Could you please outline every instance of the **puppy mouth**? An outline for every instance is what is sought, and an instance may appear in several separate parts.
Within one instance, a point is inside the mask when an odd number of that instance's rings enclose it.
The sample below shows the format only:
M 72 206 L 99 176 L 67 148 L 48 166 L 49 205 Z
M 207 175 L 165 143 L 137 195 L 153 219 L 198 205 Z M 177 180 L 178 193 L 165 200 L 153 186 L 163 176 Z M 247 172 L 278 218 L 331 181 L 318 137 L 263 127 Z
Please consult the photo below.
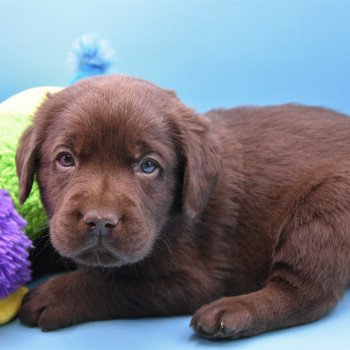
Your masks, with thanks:
M 73 259 L 78 263 L 86 266 L 99 267 L 119 267 L 125 264 L 125 262 L 113 252 L 107 248 L 100 244 L 95 245 L 95 246 L 85 249 L 74 256 Z

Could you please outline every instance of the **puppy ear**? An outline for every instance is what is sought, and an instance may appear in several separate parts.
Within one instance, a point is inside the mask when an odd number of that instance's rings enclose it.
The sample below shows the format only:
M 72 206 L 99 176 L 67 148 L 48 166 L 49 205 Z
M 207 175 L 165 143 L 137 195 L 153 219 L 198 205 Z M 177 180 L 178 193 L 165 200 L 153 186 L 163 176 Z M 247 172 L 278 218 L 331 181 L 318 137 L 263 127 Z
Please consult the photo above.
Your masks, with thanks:
M 39 157 L 39 142 L 43 133 L 39 130 L 44 130 L 47 128 L 46 121 L 50 119 L 61 104 L 56 102 L 53 96 L 59 93 L 52 94 L 47 91 L 43 102 L 35 113 L 33 120 L 34 124 L 26 129 L 19 140 L 16 156 L 16 161 L 17 175 L 19 179 L 19 198 L 21 205 L 25 202 L 29 195 L 33 184 L 35 173 L 37 169 Z
M 185 213 L 190 220 L 197 220 L 205 207 L 211 193 L 217 182 L 221 166 L 221 150 L 218 141 L 207 120 L 191 111 L 184 117 L 180 132 L 182 143 L 183 156 L 185 164 L 183 186 L 182 204 Z
M 16 165 L 17 173 L 19 180 L 19 198 L 21 205 L 25 202 L 31 191 L 32 186 L 37 163 L 37 154 L 36 137 L 34 127 L 30 126 L 25 130 L 20 139 L 16 155 Z

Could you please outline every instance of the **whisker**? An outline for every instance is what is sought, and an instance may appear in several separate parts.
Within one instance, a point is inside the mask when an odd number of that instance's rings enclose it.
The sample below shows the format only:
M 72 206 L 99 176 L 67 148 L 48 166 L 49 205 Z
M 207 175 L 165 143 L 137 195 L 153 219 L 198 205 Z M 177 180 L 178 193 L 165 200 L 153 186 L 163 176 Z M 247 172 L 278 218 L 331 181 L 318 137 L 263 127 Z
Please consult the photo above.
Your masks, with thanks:
M 36 258 L 47 249 L 50 247 L 50 242 L 48 239 L 45 243 L 39 250 L 34 248 L 31 252 L 32 261 L 35 261 Z M 42 241 L 45 237 L 43 237 L 37 245 L 38 247 Z M 46 236 L 48 236 L 47 234 Z

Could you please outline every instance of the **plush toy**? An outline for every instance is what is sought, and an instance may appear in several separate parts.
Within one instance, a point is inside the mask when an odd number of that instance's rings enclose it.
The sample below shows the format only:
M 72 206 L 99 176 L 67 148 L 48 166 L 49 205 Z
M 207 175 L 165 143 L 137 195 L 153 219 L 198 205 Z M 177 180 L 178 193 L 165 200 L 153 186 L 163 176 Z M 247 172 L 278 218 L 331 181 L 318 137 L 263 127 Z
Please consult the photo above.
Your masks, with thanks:
M 41 204 L 37 183 L 34 183 L 31 195 L 23 206 L 19 206 L 18 193 L 18 180 L 16 172 L 15 157 L 18 141 L 22 133 L 31 122 L 31 118 L 37 108 L 43 101 L 47 92 L 56 92 L 60 88 L 50 87 L 29 89 L 12 97 L 0 104 L 0 167 L 1 171 L 0 180 L 0 189 L 4 189 L 9 192 L 15 204 L 15 207 L 28 223 L 25 232 L 31 239 L 35 239 L 43 232 L 43 228 L 47 227 L 47 220 Z
M 21 134 L 30 123 L 35 110 L 42 102 L 47 92 L 54 92 L 59 90 L 58 88 L 46 87 L 27 90 L 7 100 L 0 104 L 0 167 L 1 171 L 0 178 L 0 324 L 7 322 L 16 315 L 27 289 L 24 285 L 31 279 L 30 264 L 28 257 L 28 249 L 32 247 L 32 243 L 29 238 L 34 239 L 40 236 L 47 224 L 47 220 L 41 204 L 37 183 L 34 184 L 32 193 L 25 205 L 20 206 L 18 199 L 18 181 L 15 164 L 15 155 L 18 141 Z
M 7 191 L 0 189 L 0 324 L 8 321 L 17 313 L 22 299 L 27 290 L 23 285 L 29 281 L 31 277 L 31 273 L 29 268 L 30 264 L 28 257 L 28 249 L 33 246 L 31 240 L 24 234 L 23 229 L 26 224 L 25 220 L 18 214 Z
M 47 227 L 47 219 L 40 200 L 38 185 L 34 182 L 31 194 L 23 206 L 19 206 L 18 193 L 18 180 L 16 172 L 15 157 L 18 141 L 25 128 L 30 125 L 35 111 L 45 99 L 48 92 L 54 93 L 62 89 L 58 87 L 40 87 L 27 90 L 12 97 L 0 104 L 0 235 L 0 324 L 8 321 L 17 313 L 23 297 L 27 290 L 24 286 L 31 278 L 30 267 L 27 250 L 33 245 L 28 237 L 33 240 L 39 237 Z M 95 35 L 83 35 L 74 45 L 69 57 L 75 71 L 71 84 L 83 78 L 105 74 L 114 62 L 114 53 L 106 40 L 100 39 Z M 24 228 L 26 235 L 22 232 Z

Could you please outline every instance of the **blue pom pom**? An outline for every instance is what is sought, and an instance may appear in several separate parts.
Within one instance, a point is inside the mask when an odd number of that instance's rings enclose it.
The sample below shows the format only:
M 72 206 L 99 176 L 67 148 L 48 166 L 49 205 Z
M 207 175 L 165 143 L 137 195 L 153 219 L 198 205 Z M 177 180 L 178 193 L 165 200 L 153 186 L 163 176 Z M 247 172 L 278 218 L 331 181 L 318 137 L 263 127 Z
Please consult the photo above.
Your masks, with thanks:
M 98 75 L 106 74 L 115 61 L 115 55 L 114 51 L 110 45 L 109 42 L 104 39 L 99 38 L 96 34 L 83 35 L 83 36 L 74 42 L 72 50 L 69 54 L 69 62 L 73 65 L 76 72 L 75 75 L 71 81 L 73 83 L 81 79 Z

